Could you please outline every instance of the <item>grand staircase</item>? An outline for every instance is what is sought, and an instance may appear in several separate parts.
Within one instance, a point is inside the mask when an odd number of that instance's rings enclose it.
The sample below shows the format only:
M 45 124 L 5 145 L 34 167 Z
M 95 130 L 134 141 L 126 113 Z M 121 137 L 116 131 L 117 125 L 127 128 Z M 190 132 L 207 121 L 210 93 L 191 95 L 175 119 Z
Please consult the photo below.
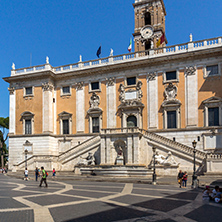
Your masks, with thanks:
M 124 129 L 108 129 L 102 130 L 101 135 L 98 135 L 86 140 L 85 141 L 58 155 L 33 155 L 27 159 L 27 163 L 28 167 L 35 167 L 37 163 L 46 161 L 50 161 L 58 164 L 59 168 L 63 171 L 67 166 L 67 170 L 70 166 L 74 167 L 77 163 L 81 155 L 87 156 L 85 155 L 94 150 L 98 150 L 101 145 L 101 136 L 105 134 L 111 138 L 113 136 L 118 137 L 118 134 L 126 134 L 126 138 L 130 133 L 132 134 L 136 133 L 140 135 L 141 139 L 143 137 L 149 146 L 153 147 L 154 145 L 158 149 L 166 152 L 170 152 L 174 155 L 191 163 L 193 162 L 193 158 L 194 148 L 188 146 L 151 132 L 142 129 L 136 128 L 131 128 L 133 129 L 128 128 Z M 207 157 L 206 153 L 198 150 L 196 150 L 196 162 L 199 166 L 203 168 L 205 166 Z M 25 165 L 25 160 L 13 166 L 18 170 L 24 169 Z
M 169 151 L 173 154 L 178 156 L 184 159 L 191 161 L 193 161 L 193 158 L 194 148 L 188 146 L 178 142 L 172 140 L 154 133 L 141 129 L 140 130 L 144 137 L 147 141 L 149 145 L 157 147 L 162 150 L 169 152 Z M 206 158 L 206 153 L 202 151 L 195 149 L 196 153 L 196 162 L 201 165 Z

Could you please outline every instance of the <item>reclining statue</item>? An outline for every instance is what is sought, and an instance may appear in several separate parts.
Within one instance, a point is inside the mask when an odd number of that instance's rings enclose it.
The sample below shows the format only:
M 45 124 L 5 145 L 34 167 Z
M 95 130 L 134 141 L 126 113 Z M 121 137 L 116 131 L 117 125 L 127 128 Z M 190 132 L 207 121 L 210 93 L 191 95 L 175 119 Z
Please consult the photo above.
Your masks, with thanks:
M 89 152 L 87 157 L 85 158 L 84 159 L 81 155 L 80 158 L 80 159 L 77 164 L 79 166 L 90 166 L 95 165 L 95 159 L 91 152 Z

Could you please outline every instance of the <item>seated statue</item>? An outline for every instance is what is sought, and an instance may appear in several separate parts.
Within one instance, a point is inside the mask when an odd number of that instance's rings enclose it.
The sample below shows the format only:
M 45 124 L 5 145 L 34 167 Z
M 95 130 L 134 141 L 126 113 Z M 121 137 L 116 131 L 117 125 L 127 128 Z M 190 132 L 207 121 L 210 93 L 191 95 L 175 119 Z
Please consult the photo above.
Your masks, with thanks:
M 89 152 L 87 157 L 85 158 L 84 159 L 81 155 L 80 158 L 80 159 L 77 164 L 79 166 L 83 165 L 81 166 L 90 166 L 95 165 L 95 159 L 91 152 Z

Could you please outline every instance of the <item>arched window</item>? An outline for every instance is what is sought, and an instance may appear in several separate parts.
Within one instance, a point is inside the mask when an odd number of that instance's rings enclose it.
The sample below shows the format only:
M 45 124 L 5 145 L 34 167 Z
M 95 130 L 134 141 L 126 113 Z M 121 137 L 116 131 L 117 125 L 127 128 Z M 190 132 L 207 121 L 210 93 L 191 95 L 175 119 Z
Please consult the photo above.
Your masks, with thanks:
M 146 41 L 145 46 L 145 50 L 147 50 L 151 49 L 151 41 Z
M 134 116 L 129 116 L 127 119 L 127 127 L 137 127 L 137 118 Z
M 146 12 L 144 17 L 145 21 L 145 25 L 151 25 L 151 14 L 148 12 Z

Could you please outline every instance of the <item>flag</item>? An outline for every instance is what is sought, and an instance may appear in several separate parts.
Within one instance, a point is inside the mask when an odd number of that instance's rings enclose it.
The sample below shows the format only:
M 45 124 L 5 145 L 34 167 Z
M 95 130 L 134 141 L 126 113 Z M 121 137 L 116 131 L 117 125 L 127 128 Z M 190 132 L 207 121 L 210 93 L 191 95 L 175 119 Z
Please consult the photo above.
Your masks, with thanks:
M 100 58 L 101 50 L 101 45 L 98 49 L 96 54 L 98 58 Z
M 163 33 L 161 37 L 158 41 L 156 45 L 158 48 L 164 41 L 165 43 L 165 34 Z
M 130 42 L 128 47 L 128 51 L 131 52 L 132 48 L 132 38 L 130 38 Z

